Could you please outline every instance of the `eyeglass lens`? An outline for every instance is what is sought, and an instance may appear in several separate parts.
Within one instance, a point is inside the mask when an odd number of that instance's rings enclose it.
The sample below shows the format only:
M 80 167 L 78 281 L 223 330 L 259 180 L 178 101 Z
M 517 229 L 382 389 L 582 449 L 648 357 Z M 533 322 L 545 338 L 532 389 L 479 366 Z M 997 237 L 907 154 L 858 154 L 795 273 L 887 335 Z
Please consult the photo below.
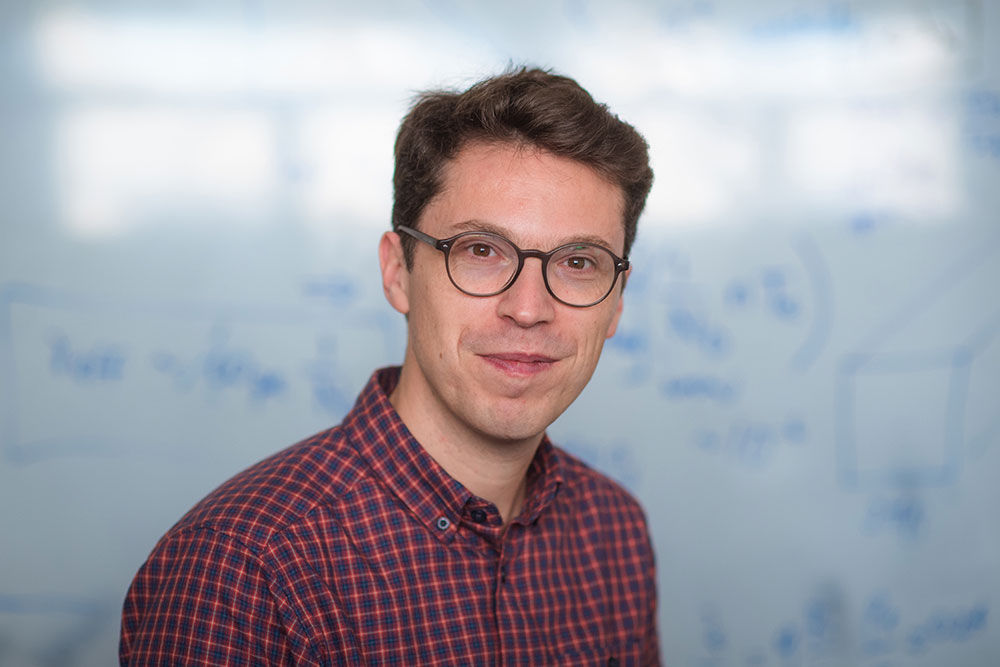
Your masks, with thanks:
M 455 239 L 448 254 L 448 267 L 451 279 L 463 291 L 473 295 L 488 296 L 503 290 L 518 270 L 518 253 L 513 245 L 501 237 L 489 234 L 464 234 Z M 617 274 L 613 256 L 603 247 L 586 243 L 577 243 L 560 248 L 549 259 L 545 266 L 545 277 L 550 290 L 560 300 L 573 305 L 589 305 L 602 299 L 611 288 Z

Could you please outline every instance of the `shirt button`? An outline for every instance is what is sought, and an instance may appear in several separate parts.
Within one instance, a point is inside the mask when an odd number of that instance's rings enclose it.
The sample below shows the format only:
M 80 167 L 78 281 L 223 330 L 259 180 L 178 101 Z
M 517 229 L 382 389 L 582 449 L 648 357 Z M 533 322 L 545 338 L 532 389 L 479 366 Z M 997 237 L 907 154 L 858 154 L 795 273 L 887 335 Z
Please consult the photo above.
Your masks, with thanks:
M 486 523 L 488 518 L 486 511 L 482 509 L 476 508 L 471 511 L 471 517 L 474 522 L 478 524 L 482 524 Z
M 615 657 L 610 657 L 607 662 L 607 666 L 610 667 L 618 667 L 619 663 L 618 659 Z
M 436 524 L 437 528 L 442 531 L 447 530 L 451 524 L 448 518 L 442 516 L 437 519 Z

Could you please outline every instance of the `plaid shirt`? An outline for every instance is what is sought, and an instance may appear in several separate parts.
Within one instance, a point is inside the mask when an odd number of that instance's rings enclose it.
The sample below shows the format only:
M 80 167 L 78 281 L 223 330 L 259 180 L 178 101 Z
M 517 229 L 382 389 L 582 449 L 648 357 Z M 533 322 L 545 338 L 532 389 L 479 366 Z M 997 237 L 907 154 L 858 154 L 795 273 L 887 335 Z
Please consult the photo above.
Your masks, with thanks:
M 342 424 L 276 454 L 231 479 L 199 503 L 162 538 L 133 581 L 124 604 L 119 659 L 125 665 L 659 665 L 653 554 L 641 508 L 622 488 L 544 439 L 530 467 L 528 492 L 522 513 L 505 530 L 496 507 L 471 493 L 449 475 L 414 440 L 387 399 L 399 378 L 398 368 L 377 371 Z

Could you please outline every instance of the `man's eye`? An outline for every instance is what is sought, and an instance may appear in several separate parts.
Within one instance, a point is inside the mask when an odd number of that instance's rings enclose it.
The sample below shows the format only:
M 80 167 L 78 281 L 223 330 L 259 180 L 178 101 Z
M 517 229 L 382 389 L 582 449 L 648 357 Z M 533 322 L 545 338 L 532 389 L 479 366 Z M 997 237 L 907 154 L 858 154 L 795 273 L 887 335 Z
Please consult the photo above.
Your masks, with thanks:
M 493 251 L 492 247 L 487 244 L 480 243 L 472 245 L 471 250 L 472 254 L 479 257 L 489 257 Z
M 565 262 L 568 268 L 576 270 L 585 270 L 590 268 L 594 265 L 593 261 L 588 258 L 580 256 L 575 256 L 573 257 L 569 257 Z

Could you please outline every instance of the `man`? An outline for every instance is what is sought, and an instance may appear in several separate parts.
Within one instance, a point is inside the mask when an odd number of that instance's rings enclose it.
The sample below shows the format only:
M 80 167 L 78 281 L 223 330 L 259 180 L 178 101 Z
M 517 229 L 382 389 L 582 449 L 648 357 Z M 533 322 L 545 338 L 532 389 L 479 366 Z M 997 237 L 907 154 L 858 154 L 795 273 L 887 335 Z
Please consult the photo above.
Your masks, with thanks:
M 120 650 L 121 664 L 248 665 L 658 665 L 654 556 L 641 508 L 621 487 L 550 443 L 544 432 L 585 387 L 621 314 L 628 253 L 652 180 L 645 141 L 570 79 L 537 70 L 519 70 L 483 81 L 463 93 L 435 92 L 421 96 L 404 120 L 397 137 L 393 229 L 381 238 L 379 253 L 385 296 L 408 320 L 408 342 L 402 367 L 377 371 L 342 424 L 264 460 L 212 492 L 164 536 L 136 577 L 124 604 Z

